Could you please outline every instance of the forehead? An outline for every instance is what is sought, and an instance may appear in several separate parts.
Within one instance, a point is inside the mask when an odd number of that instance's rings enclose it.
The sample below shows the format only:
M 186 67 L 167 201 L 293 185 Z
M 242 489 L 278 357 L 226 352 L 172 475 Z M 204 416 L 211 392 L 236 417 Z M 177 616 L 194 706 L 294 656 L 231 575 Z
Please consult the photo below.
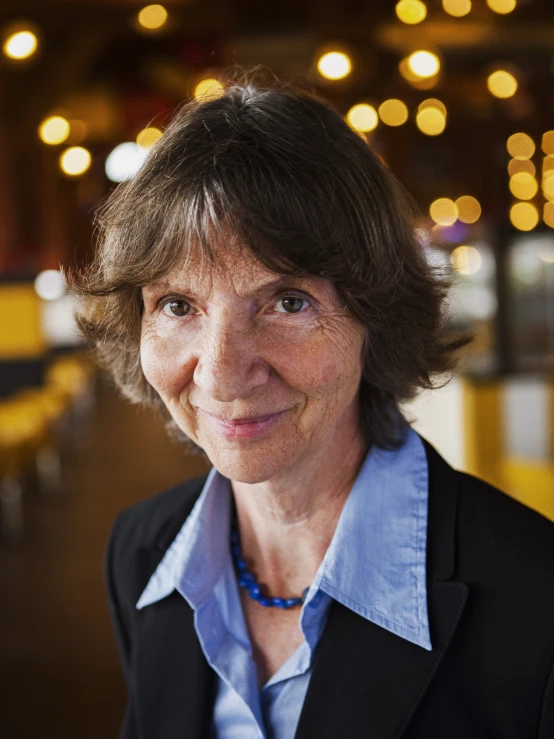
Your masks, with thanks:
M 189 253 L 159 280 L 145 289 L 171 289 L 187 291 L 200 295 L 207 296 L 216 290 L 234 294 L 240 297 L 249 297 L 265 287 L 277 286 L 281 283 L 308 285 L 320 291 L 334 293 L 331 283 L 323 278 L 310 275 L 285 276 L 269 269 L 260 262 L 250 250 L 235 239 L 231 239 L 227 242 L 215 244 L 213 260 L 208 258 L 199 247 Z

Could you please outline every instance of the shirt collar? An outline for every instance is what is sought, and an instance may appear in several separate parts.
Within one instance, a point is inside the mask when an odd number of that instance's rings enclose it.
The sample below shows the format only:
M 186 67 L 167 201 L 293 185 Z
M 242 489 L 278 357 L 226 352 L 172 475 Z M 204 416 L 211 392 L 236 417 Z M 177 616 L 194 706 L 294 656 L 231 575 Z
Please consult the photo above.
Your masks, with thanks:
M 368 620 L 426 649 L 431 650 L 427 607 L 426 562 L 428 471 L 425 450 L 421 438 L 410 428 L 401 447 L 393 452 L 373 447 L 367 455 L 343 509 L 333 538 L 310 589 L 309 598 L 319 589 Z M 231 565 L 228 543 L 231 511 L 231 493 L 229 481 L 213 468 L 192 511 L 146 586 L 135 607 L 142 608 L 167 596 L 176 589 L 184 596 L 193 608 L 198 608 L 212 593 L 225 568 Z

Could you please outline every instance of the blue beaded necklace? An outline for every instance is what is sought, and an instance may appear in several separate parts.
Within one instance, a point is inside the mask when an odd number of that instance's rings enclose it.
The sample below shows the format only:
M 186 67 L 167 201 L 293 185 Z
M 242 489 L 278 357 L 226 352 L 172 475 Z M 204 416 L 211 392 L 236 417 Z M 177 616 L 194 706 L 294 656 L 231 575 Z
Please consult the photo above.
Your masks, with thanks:
M 292 598 L 267 597 L 262 594 L 262 590 L 253 573 L 249 571 L 246 563 L 242 557 L 241 552 L 239 534 L 236 522 L 233 522 L 231 533 L 231 551 L 238 578 L 238 583 L 240 587 L 247 589 L 250 597 L 264 607 L 277 607 L 283 609 L 288 609 L 302 605 L 306 598 L 309 588 L 304 589 L 301 597 Z

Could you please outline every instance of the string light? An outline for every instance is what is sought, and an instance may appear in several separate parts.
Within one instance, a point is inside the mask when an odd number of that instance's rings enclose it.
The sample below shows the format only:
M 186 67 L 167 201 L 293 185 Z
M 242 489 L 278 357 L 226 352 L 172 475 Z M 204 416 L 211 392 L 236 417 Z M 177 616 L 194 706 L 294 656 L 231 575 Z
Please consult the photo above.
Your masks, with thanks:
M 531 158 L 535 152 L 536 147 L 532 138 L 527 133 L 518 132 L 509 137 L 506 144 L 508 153 L 515 159 L 522 160 Z
M 458 273 L 467 276 L 474 274 L 480 269 L 482 262 L 482 258 L 480 253 L 477 248 L 466 245 L 462 245 L 455 248 L 451 254 L 451 261 L 453 266 Z
M 138 23 L 144 28 L 148 30 L 157 30 L 164 26 L 168 18 L 168 14 L 165 7 L 159 4 L 152 4 L 141 9 L 138 14 Z
M 61 154 L 59 161 L 62 171 L 66 174 L 73 176 L 78 176 L 86 172 L 89 168 L 91 164 L 91 153 L 86 149 L 79 146 L 75 146 L 67 149 Z
M 51 145 L 56 145 L 64 142 L 68 137 L 70 133 L 70 124 L 63 116 L 51 116 L 44 120 L 40 125 L 38 131 L 40 139 L 45 143 Z
M 194 88 L 193 96 L 198 101 L 205 102 L 219 98 L 224 94 L 225 89 L 222 83 L 216 79 L 212 78 L 206 78 L 199 81 Z
M 358 131 L 365 133 L 373 130 L 377 127 L 379 120 L 378 114 L 374 107 L 368 104 L 362 103 L 353 106 L 347 113 L 347 121 L 351 127 Z
M 519 172 L 510 177 L 509 187 L 512 194 L 520 200 L 530 200 L 535 197 L 538 191 L 538 182 L 529 172 Z
M 508 172 L 510 176 L 512 176 L 519 172 L 527 172 L 533 176 L 536 174 L 536 169 L 534 163 L 529 159 L 511 159 L 508 164 Z
M 526 202 L 518 202 L 511 206 L 510 213 L 510 221 L 515 228 L 521 231 L 531 231 L 537 226 L 539 219 L 538 209 L 532 203 Z
M 410 70 L 416 77 L 424 79 L 434 77 L 440 71 L 440 61 L 438 57 L 430 51 L 420 50 L 412 53 L 407 59 L 407 63 Z
M 317 67 L 320 74 L 325 78 L 331 80 L 339 80 L 344 78 L 350 74 L 352 68 L 352 64 L 348 55 L 342 52 L 336 51 L 332 51 L 324 54 L 318 59 Z
M 27 29 L 23 29 L 14 32 L 3 42 L 3 52 L 6 57 L 15 60 L 23 60 L 32 56 L 36 51 L 38 47 L 38 40 L 36 34 Z
M 554 202 L 548 202 L 544 204 L 543 213 L 543 220 L 545 224 L 551 228 L 554 228 Z M 554 261 L 554 257 L 553 259 L 550 261 Z
M 432 203 L 429 210 L 430 216 L 435 223 L 440 226 L 450 226 L 454 224 L 458 218 L 459 212 L 455 202 L 447 198 L 439 198 Z
M 456 199 L 455 204 L 458 210 L 458 219 L 464 223 L 469 224 L 475 223 L 481 217 L 481 206 L 478 200 L 474 197 L 467 195 L 466 196 L 462 196 Z
M 515 77 L 509 72 L 505 70 L 497 70 L 489 75 L 487 79 L 487 86 L 490 93 L 498 98 L 503 99 L 511 97 L 516 93 L 518 87 L 518 83 Z
M 543 152 L 547 155 L 554 155 L 554 130 L 551 130 L 544 133 L 542 139 L 542 148 Z
M 387 99 L 379 106 L 378 111 L 379 118 L 387 125 L 395 127 L 404 124 L 408 118 L 408 109 L 404 102 L 398 99 Z
M 511 12 L 515 9 L 516 5 L 516 0 L 486 0 L 489 8 L 495 12 L 499 14 L 507 14 Z
M 136 142 L 139 147 L 146 149 L 150 148 L 161 138 L 163 134 L 161 130 L 155 127 L 147 127 L 139 132 L 136 138 Z
M 444 10 L 450 15 L 456 17 L 462 17 L 466 15 L 471 11 L 472 5 L 471 0 L 442 0 L 442 5 Z
M 401 0 L 396 5 L 395 10 L 397 17 L 403 22 L 407 24 L 414 25 L 423 21 L 427 15 L 427 8 L 425 4 L 419 0 Z
M 446 118 L 442 110 L 431 106 L 418 110 L 416 117 L 416 124 L 421 132 L 429 136 L 435 136 L 441 134 L 444 130 L 446 126 Z

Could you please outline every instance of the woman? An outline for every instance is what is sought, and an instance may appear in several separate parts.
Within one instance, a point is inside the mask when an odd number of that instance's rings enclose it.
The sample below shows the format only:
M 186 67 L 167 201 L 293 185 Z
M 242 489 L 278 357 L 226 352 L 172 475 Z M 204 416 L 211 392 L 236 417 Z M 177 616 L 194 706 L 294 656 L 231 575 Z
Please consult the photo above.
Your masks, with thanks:
M 78 287 L 86 298 L 80 323 L 127 398 L 160 408 L 173 427 L 213 463 L 209 477 L 188 482 L 121 513 L 112 530 L 107 561 L 110 602 L 130 695 L 121 737 L 159 739 L 190 737 L 422 737 L 542 737 L 554 737 L 554 545 L 551 523 L 476 479 L 452 470 L 404 421 L 399 405 L 453 366 L 453 353 L 463 342 L 446 338 L 441 320 L 446 285 L 432 273 L 414 233 L 408 200 L 384 165 L 333 109 L 311 95 L 280 86 L 265 87 L 252 82 L 228 86 L 219 99 L 188 103 L 179 112 L 135 179 L 117 190 L 105 215 L 98 259 Z

